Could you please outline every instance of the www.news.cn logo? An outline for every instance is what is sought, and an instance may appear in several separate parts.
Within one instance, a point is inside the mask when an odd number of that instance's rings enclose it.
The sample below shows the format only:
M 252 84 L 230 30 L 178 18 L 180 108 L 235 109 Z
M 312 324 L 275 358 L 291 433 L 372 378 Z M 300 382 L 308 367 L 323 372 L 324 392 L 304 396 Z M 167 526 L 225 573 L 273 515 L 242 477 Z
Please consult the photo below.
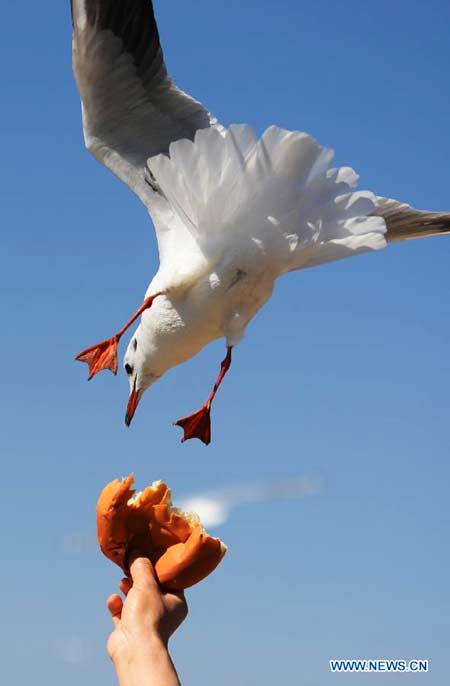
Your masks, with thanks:
M 413 673 L 428 672 L 428 660 L 418 659 L 408 661 L 400 659 L 359 660 L 353 659 L 336 659 L 329 661 L 331 672 L 365 672 L 378 673 L 395 672 L 404 673 L 408 672 Z

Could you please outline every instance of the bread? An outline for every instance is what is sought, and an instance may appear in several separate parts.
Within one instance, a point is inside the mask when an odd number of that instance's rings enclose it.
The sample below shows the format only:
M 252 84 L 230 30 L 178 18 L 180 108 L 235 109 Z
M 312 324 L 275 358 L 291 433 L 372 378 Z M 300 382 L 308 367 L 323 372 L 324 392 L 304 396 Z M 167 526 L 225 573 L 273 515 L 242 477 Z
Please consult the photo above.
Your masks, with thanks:
M 151 559 L 160 585 L 167 590 L 181 590 L 194 585 L 210 574 L 217 566 L 225 555 L 227 548 L 219 539 L 209 536 L 204 530 L 197 515 L 182 512 L 171 505 L 171 491 L 165 483 L 157 481 L 137 495 L 133 489 L 134 477 L 130 475 L 122 480 L 114 480 L 105 487 L 100 495 L 97 505 L 97 527 L 99 544 L 103 553 L 128 574 L 128 555 L 137 551 Z

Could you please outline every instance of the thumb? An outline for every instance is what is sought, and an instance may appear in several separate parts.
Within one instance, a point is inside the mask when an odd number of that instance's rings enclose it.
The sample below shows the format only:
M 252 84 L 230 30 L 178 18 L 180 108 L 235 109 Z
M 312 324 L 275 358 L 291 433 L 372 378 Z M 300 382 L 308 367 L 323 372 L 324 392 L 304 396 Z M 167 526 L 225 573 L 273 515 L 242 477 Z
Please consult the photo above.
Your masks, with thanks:
M 160 595 L 158 584 L 155 575 L 152 563 L 148 558 L 143 556 L 139 553 L 135 553 L 130 556 L 130 572 L 133 583 L 133 587 L 156 593 Z

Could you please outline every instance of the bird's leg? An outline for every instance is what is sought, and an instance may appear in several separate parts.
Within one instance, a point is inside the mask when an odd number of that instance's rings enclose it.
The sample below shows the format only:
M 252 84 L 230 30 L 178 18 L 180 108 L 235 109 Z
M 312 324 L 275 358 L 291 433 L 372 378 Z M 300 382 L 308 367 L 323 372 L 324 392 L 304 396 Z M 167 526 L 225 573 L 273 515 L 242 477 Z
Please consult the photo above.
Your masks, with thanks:
M 141 306 L 133 315 L 127 323 L 111 338 L 88 348 L 79 353 L 75 359 L 78 361 L 86 362 L 89 366 L 89 375 L 88 379 L 90 380 L 99 372 L 105 369 L 109 369 L 115 374 L 117 374 L 118 367 L 117 350 L 120 339 L 125 332 L 136 320 L 144 311 L 150 308 L 155 298 L 163 294 L 163 291 L 158 293 L 145 299 Z
M 230 367 L 232 358 L 232 346 L 227 347 L 227 354 L 221 365 L 221 370 L 211 393 L 204 405 L 196 412 L 175 422 L 175 426 L 180 426 L 184 431 L 183 442 L 192 438 L 198 438 L 207 445 L 211 442 L 211 427 L 210 412 L 212 403 L 217 391 Z

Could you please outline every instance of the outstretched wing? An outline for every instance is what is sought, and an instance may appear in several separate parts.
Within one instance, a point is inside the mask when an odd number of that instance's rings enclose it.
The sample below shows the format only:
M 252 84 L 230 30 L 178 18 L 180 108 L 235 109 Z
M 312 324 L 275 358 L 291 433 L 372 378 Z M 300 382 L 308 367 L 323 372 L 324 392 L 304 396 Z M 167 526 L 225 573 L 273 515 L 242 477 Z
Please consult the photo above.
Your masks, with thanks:
M 87 148 L 137 194 L 146 206 L 150 205 L 154 192 L 146 179 L 145 169 L 148 158 L 160 153 L 167 153 L 171 142 L 184 138 L 193 139 L 196 131 L 215 125 L 216 121 L 203 106 L 175 86 L 168 75 L 165 66 L 151 0 L 71 0 L 73 24 L 73 56 L 74 70 L 82 101 L 84 134 Z
M 377 197 L 378 206 L 372 215 L 380 216 L 385 220 L 387 229 L 386 240 L 392 242 L 450 233 L 450 213 L 440 213 L 417 210 L 408 205 L 392 199 Z

